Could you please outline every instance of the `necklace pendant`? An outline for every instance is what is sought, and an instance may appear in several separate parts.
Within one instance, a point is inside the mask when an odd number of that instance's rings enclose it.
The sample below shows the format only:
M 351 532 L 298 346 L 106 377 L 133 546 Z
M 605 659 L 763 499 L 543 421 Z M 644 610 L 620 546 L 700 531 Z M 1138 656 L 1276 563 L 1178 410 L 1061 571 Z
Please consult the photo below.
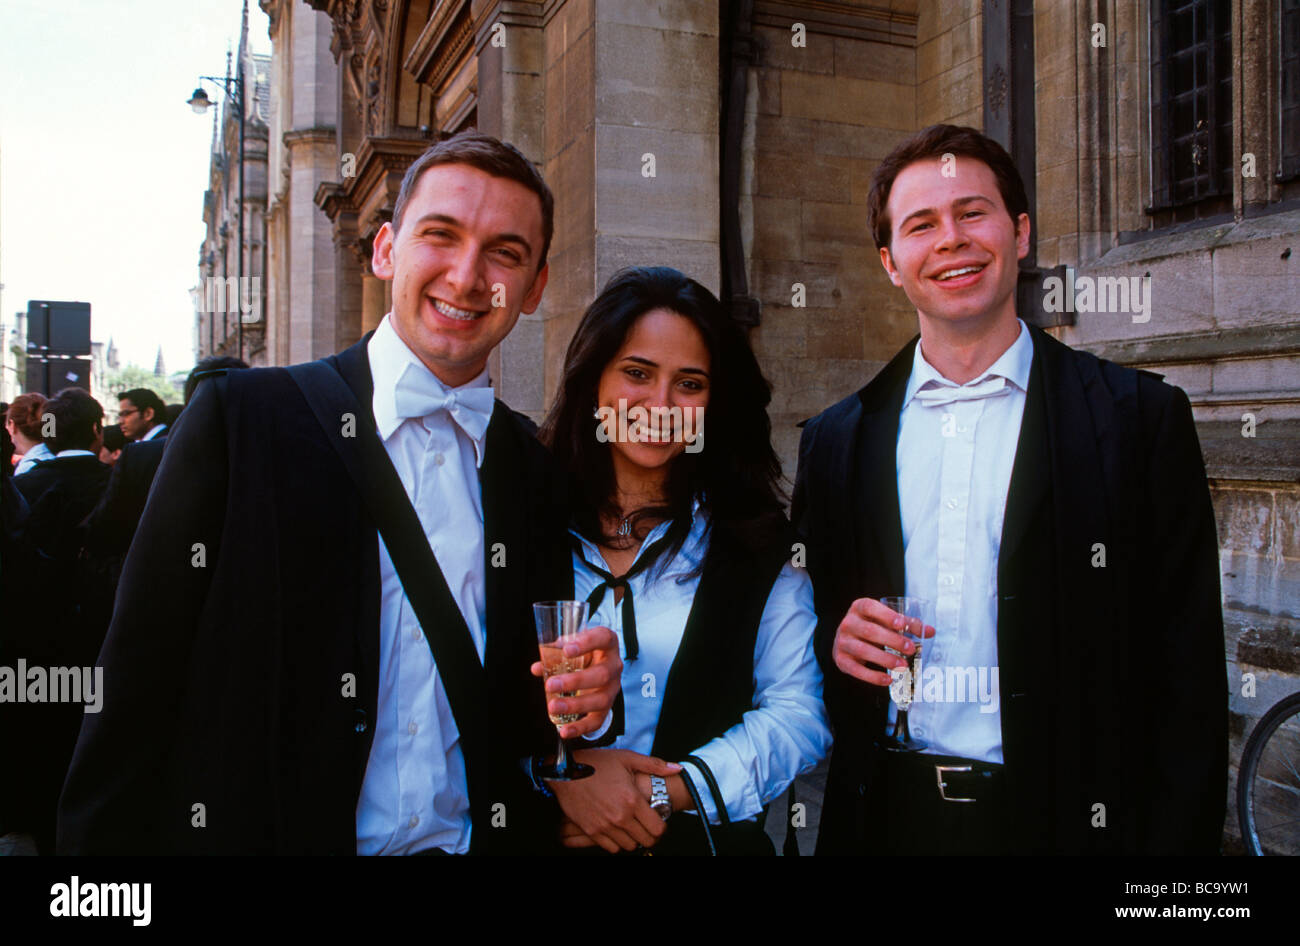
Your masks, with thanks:
M 631 525 L 629 519 L 625 517 L 621 522 L 618 531 L 618 536 L 626 536 L 630 534 L 631 530 Z

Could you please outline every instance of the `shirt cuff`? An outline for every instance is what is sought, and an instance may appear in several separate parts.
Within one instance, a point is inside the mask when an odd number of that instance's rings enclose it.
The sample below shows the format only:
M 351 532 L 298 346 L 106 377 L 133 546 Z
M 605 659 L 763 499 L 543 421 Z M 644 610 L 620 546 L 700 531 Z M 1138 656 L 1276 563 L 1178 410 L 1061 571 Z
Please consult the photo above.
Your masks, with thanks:
M 594 741 L 603 737 L 608 731 L 613 723 L 614 715 L 612 708 L 607 713 L 605 718 L 600 728 L 595 732 L 584 734 L 583 739 L 589 741 Z
M 680 764 L 689 776 L 697 791 L 704 811 L 696 813 L 703 816 L 711 824 L 719 824 L 720 820 L 713 799 L 712 793 L 700 770 L 693 762 L 681 762 Z

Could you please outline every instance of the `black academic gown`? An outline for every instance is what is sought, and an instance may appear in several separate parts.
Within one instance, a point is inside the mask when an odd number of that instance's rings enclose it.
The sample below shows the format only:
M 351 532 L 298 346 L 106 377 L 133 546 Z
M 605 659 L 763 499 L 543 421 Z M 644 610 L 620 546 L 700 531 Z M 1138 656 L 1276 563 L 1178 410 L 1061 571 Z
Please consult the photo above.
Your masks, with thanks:
M 16 592 L 26 604 L 27 615 L 18 617 L 0 638 L 0 665 L 51 668 L 76 668 L 92 666 L 102 638 L 102 594 L 94 572 L 80 556 L 85 532 L 82 523 L 101 496 L 111 469 L 90 454 L 50 458 L 13 480 L 13 486 L 24 495 L 31 508 L 22 533 L 22 569 L 28 573 L 23 587 Z M 12 734 L 7 758 L 14 761 L 5 809 L 0 816 L 13 829 L 32 833 L 41 854 L 53 854 L 56 806 L 60 789 L 84 715 L 80 704 L 61 702 L 0 703 L 0 729 Z
M 126 444 L 114 465 L 108 484 L 88 523 L 87 549 L 96 557 L 124 557 L 140 521 L 152 483 L 159 467 L 168 438 L 163 434 L 151 440 Z
M 156 482 L 123 569 L 115 612 L 102 653 L 105 695 L 102 713 L 86 718 L 61 800 L 58 848 L 67 853 L 133 852 L 355 853 L 355 808 L 370 751 L 378 690 L 380 587 L 377 529 L 346 467 L 286 369 L 236 371 L 203 384 L 171 433 Z M 565 584 L 569 563 L 560 483 L 527 421 L 497 401 L 489 427 L 481 479 L 487 562 L 485 687 L 493 771 L 471 801 L 479 811 L 501 801 L 499 824 L 474 823 L 474 850 L 523 850 L 550 828 L 539 823 L 554 806 L 539 809 L 517 760 L 555 745 L 540 682 L 527 671 L 537 652 L 530 602 L 553 597 Z M 367 413 L 373 390 L 366 350 L 369 335 L 335 358 L 339 371 Z
M 1227 693 L 1215 520 L 1187 395 L 1148 373 L 1125 369 L 1070 348 L 1032 328 L 1034 359 L 1006 507 L 998 564 L 998 650 L 1004 759 L 1015 818 L 1006 847 L 1019 852 L 1215 853 L 1221 841 L 1227 785 Z M 816 642 L 835 739 L 819 837 L 819 853 L 869 852 L 873 825 L 890 816 L 873 802 L 886 724 L 888 690 L 851 679 L 834 666 L 830 652 L 836 630 L 854 599 L 904 593 L 904 556 L 896 474 L 896 447 L 902 399 L 913 361 L 914 339 L 870 384 L 806 423 L 801 441 L 793 518 L 807 548 L 819 619 Z

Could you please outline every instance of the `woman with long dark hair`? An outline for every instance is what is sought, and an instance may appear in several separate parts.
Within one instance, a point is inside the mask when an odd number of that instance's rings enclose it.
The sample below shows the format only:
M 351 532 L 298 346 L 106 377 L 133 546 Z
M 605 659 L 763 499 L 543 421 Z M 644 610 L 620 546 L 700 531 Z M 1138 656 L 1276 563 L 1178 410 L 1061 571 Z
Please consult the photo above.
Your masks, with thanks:
M 756 819 L 768 804 L 825 755 L 831 742 L 811 640 L 816 620 L 808 575 L 791 563 L 793 538 L 783 509 L 779 462 L 770 442 L 769 389 L 743 331 L 706 288 L 671 268 L 636 268 L 617 273 L 587 310 L 568 348 L 560 392 L 540 434 L 571 477 L 575 597 L 591 602 L 591 623 L 610 626 L 619 637 L 624 658 L 622 730 L 613 747 L 576 753 L 597 772 L 585 780 L 551 784 L 565 813 L 564 840 L 566 846 L 689 852 L 708 850 L 699 812 L 712 824 L 712 840 L 725 851 L 771 853 L 772 848 Z M 680 764 L 679 773 L 660 779 L 648 756 Z

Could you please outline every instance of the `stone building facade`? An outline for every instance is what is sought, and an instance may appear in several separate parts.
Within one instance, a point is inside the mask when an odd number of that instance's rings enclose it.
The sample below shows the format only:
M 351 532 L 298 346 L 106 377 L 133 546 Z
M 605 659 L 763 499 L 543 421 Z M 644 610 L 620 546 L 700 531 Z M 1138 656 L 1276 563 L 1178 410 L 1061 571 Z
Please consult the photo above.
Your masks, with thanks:
M 494 354 L 490 372 L 504 400 L 540 418 L 556 388 L 562 355 L 582 310 L 616 269 L 635 262 L 675 265 L 715 290 L 746 325 L 773 388 L 772 418 L 778 451 L 792 477 L 799 422 L 862 385 L 916 332 L 916 314 L 884 274 L 866 223 L 867 182 L 880 159 L 909 133 L 938 121 L 977 126 L 1006 144 L 1027 178 L 1035 239 L 1022 271 L 1021 313 L 1072 345 L 1164 374 L 1191 396 L 1206 456 L 1219 523 L 1235 760 L 1253 720 L 1300 682 L 1300 309 L 1295 268 L 1300 237 L 1300 9 L 1290 0 L 721 0 L 260 0 L 272 20 L 273 60 L 268 358 L 281 364 L 335 352 L 374 326 L 390 307 L 389 286 L 368 272 L 371 241 L 391 212 L 404 169 L 436 137 L 473 125 L 513 142 L 538 163 L 556 194 L 556 229 L 546 298 Z M 1148 311 L 1056 311 L 1049 302 L 1049 279 L 1073 286 L 1085 279 L 1142 292 Z
M 227 90 L 235 87 L 231 81 L 242 74 L 244 86 L 243 185 L 240 189 L 240 146 L 239 97 L 223 90 L 220 108 L 214 112 L 208 188 L 203 197 L 204 240 L 200 248 L 198 281 L 192 293 L 195 306 L 195 350 L 199 359 L 213 355 L 236 355 L 254 366 L 280 363 L 267 350 L 266 288 L 267 280 L 267 164 L 271 112 L 270 81 L 271 57 L 253 53 L 249 46 L 246 7 L 233 70 L 228 53 L 225 80 Z M 242 234 L 240 218 L 241 198 L 243 209 Z

